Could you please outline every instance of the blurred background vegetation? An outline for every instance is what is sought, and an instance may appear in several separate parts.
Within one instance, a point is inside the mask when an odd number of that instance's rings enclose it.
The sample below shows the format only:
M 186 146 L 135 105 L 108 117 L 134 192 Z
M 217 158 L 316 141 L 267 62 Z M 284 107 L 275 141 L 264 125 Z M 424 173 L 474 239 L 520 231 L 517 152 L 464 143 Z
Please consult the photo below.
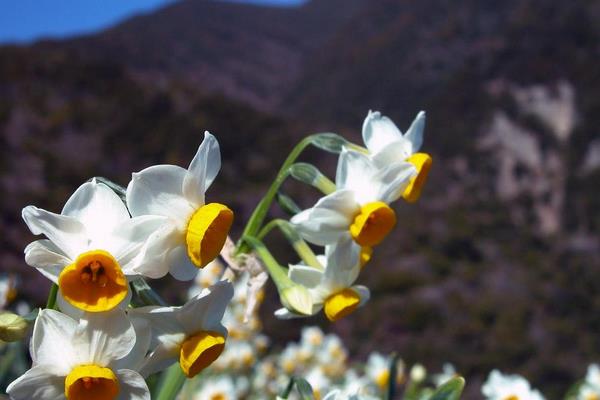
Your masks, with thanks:
M 23 261 L 22 250 L 33 238 L 20 219 L 20 208 L 31 203 L 57 212 L 73 190 L 90 176 L 102 175 L 126 186 L 132 172 L 156 163 L 188 164 L 206 129 L 218 136 L 224 161 L 221 173 L 208 198 L 229 204 L 236 213 L 235 235 L 239 232 L 287 153 L 304 134 L 333 130 L 359 143 L 361 123 L 370 108 L 384 112 L 404 130 L 421 108 L 428 112 L 424 149 L 434 155 L 434 168 L 422 198 L 417 205 L 399 204 L 399 225 L 389 240 L 377 250 L 361 279 L 374 291 L 370 305 L 332 326 L 317 317 L 316 323 L 341 335 L 357 359 L 374 350 L 399 353 L 404 359 L 438 370 L 443 362 L 450 361 L 469 379 L 467 396 L 477 398 L 478 385 L 492 368 L 523 374 L 552 399 L 583 374 L 588 363 L 600 360 L 600 198 L 597 193 L 600 180 L 600 3 L 594 1 L 488 0 L 312 0 L 301 6 L 284 8 L 199 0 L 177 2 L 153 13 L 136 17 L 96 34 L 70 39 L 0 47 L 0 210 L 0 271 L 19 277 L 19 298 L 41 306 L 49 283 Z M 271 315 L 277 304 L 273 291 L 262 310 L 266 333 L 279 342 L 297 338 L 302 322 L 276 321 Z M 318 197 L 312 190 L 289 183 L 285 189 L 305 207 Z M 332 174 L 336 159 L 311 150 L 305 158 Z M 269 238 L 281 260 L 294 261 L 282 239 Z M 167 297 L 177 302 L 177 284 L 168 279 L 158 283 Z

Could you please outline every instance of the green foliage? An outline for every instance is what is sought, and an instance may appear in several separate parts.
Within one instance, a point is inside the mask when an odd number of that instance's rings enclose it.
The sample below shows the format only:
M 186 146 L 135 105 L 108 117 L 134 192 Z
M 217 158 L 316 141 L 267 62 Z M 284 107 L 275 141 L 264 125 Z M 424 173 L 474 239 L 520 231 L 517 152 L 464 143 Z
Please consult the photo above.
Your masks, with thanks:
M 456 377 L 451 379 L 436 389 L 434 393 L 429 398 L 429 400 L 459 400 L 465 385 L 465 380 L 461 377 Z

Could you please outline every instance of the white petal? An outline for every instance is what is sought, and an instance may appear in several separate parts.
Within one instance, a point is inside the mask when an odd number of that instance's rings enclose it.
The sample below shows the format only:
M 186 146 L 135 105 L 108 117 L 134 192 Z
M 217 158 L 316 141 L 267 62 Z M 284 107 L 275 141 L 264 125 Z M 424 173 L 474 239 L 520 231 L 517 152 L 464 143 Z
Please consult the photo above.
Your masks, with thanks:
M 161 228 L 156 230 L 149 235 L 138 255 L 131 263 L 131 268 L 134 273 L 155 279 L 163 277 L 169 272 L 170 265 L 168 254 L 175 248 L 181 245 L 182 237 L 182 233 L 178 230 L 176 225 L 167 221 Z
M 377 172 L 377 168 L 368 155 L 344 148 L 339 157 L 336 174 L 336 186 L 340 189 L 349 189 L 355 192 L 355 194 L 361 194 L 366 191 L 369 191 L 372 184 L 371 179 L 373 175 Z
M 149 215 L 160 215 L 170 217 L 183 224 L 185 224 L 195 209 L 183 195 L 183 181 L 187 171 L 183 168 L 171 165 L 157 165 L 145 169 L 132 175 L 132 179 L 127 188 L 127 204 L 132 216 Z
M 423 134 L 425 126 L 426 115 L 424 111 L 420 111 L 417 115 L 409 128 L 403 137 L 411 143 L 411 149 L 410 154 L 413 154 L 419 151 L 422 145 L 423 141 Z
M 356 280 L 360 271 L 360 266 L 357 262 L 351 269 L 344 265 L 337 264 L 330 259 L 330 260 L 325 271 L 324 286 L 329 288 L 332 290 L 337 290 L 351 286 Z
M 140 253 L 147 240 L 157 231 L 162 227 L 167 226 L 171 220 L 169 217 L 145 215 L 126 220 L 117 226 L 114 231 L 110 233 L 109 240 L 103 248 L 107 249 L 118 261 L 123 271 L 127 275 L 134 275 L 133 267 L 135 266 L 134 260 Z
M 212 183 L 219 171 L 221 166 L 221 158 L 219 145 L 217 140 L 210 132 L 205 132 L 204 140 L 199 147 L 196 154 L 190 164 L 183 182 L 183 193 L 188 200 L 199 206 L 204 204 L 205 193 Z
M 362 132 L 363 139 L 370 153 L 375 154 L 382 150 L 386 146 L 392 142 L 402 140 L 402 134 L 395 124 L 387 117 L 383 116 L 378 112 L 369 112 L 369 113 L 364 122 Z
M 133 309 L 129 309 L 127 313 L 131 320 L 139 319 L 143 322 L 135 322 L 142 325 L 144 320 L 149 324 L 152 334 L 151 348 L 157 346 L 161 343 L 170 349 L 178 350 L 180 343 L 185 337 L 184 328 L 177 318 L 177 311 L 181 308 L 177 307 L 162 307 L 150 306 Z
M 128 369 L 139 370 L 150 347 L 152 336 L 149 322 L 141 318 L 132 318 L 130 321 L 134 327 L 136 338 L 135 345 L 128 355 L 112 363 L 112 369 Z
M 209 288 L 204 290 L 196 297 L 187 302 L 178 313 L 179 322 L 184 326 L 186 333 L 193 333 L 199 330 L 213 330 L 223 334 L 223 329 L 221 323 L 224 313 L 234 294 L 233 285 L 227 281 L 220 281 Z
M 321 281 L 323 277 L 323 272 L 311 267 L 303 265 L 290 265 L 288 274 L 291 280 L 295 282 L 308 288 L 316 287 Z
M 304 211 L 294 216 L 291 220 L 300 234 L 308 241 L 319 245 L 323 245 L 337 241 L 342 236 L 347 232 L 354 216 L 360 208 L 354 199 L 354 194 L 348 190 L 340 190 L 320 199 L 313 208 Z
M 56 374 L 56 370 L 52 364 L 46 364 L 33 367 L 10 384 L 6 389 L 6 393 L 14 400 L 60 400 L 65 399 L 64 390 L 64 385 L 65 375 L 60 376 Z
M 178 361 L 179 355 L 179 348 L 168 347 L 162 344 L 155 348 L 153 352 L 146 358 L 139 371 L 142 375 L 146 377 L 152 374 L 166 369 L 173 364 Z
M 66 376 L 76 363 L 77 355 L 72 343 L 77 327 L 77 322 L 73 319 L 55 310 L 46 309 L 40 311 L 35 323 L 30 345 L 31 355 L 34 365 L 52 365 L 55 374 Z
M 26 206 L 22 212 L 22 216 L 25 222 L 32 233 L 36 235 L 44 234 L 50 240 L 65 254 L 71 259 L 75 259 L 79 254 L 87 249 L 87 234 L 85 228 L 82 223 L 72 217 L 52 213 L 34 206 Z
M 359 294 L 360 298 L 360 300 L 359 307 L 364 305 L 370 298 L 370 292 L 368 288 L 364 286 L 360 285 L 356 285 L 352 286 L 353 291 L 354 290 Z
M 374 162 L 378 168 L 384 168 L 391 164 L 404 161 L 411 155 L 410 150 L 411 146 L 410 142 L 402 140 L 397 142 L 391 143 L 378 153 L 374 154 L 372 157 Z
M 275 317 L 279 319 L 287 320 L 288 319 L 304 318 L 308 317 L 306 315 L 302 315 L 293 313 L 287 309 L 285 308 L 280 308 L 274 312 Z
M 411 163 L 403 162 L 397 162 L 380 171 L 374 179 L 379 183 L 379 191 L 376 196 L 378 200 L 382 201 L 388 204 L 398 199 L 402 195 L 409 183 L 411 178 L 417 173 L 416 168 Z
M 122 369 L 115 372 L 119 381 L 119 393 L 116 400 L 151 400 L 150 392 L 144 379 L 140 374 L 132 370 L 126 369 Z
M 122 358 L 128 355 L 133 348 L 136 340 L 135 330 L 123 311 L 119 309 L 115 309 L 111 311 L 99 313 L 85 313 L 80 320 L 73 343 L 73 347 L 77 349 L 80 359 L 82 363 L 86 362 L 101 365 L 109 365 L 114 361 Z
M 168 261 L 170 265 L 170 274 L 176 279 L 182 281 L 188 281 L 194 279 L 198 273 L 200 271 L 190 260 L 185 246 L 177 246 L 168 253 Z
M 350 270 L 356 267 L 359 262 L 360 251 L 360 247 L 352 240 L 350 236 L 347 236 L 332 245 L 325 246 L 325 252 L 327 259 L 326 266 L 333 265 L 338 266 L 340 270 Z
M 33 241 L 25 249 L 25 260 L 27 264 L 36 268 L 45 276 L 55 283 L 58 283 L 58 278 L 63 268 L 72 262 L 63 253 L 63 252 L 48 239 Z
M 94 181 L 85 183 L 78 188 L 68 200 L 62 210 L 62 215 L 73 217 L 80 221 L 85 227 L 90 238 L 95 239 L 100 239 L 108 233 L 113 230 L 116 225 L 130 218 L 129 213 L 125 205 L 119 196 L 112 190 L 103 184 Z

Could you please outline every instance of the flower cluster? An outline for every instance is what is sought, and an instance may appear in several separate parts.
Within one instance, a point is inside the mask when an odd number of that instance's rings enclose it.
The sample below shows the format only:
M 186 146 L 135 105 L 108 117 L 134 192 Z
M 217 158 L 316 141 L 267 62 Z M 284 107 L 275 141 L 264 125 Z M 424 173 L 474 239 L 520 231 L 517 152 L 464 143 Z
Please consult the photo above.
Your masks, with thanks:
M 32 368 L 8 386 L 7 393 L 14 399 L 151 399 L 145 378 L 178 362 L 184 375 L 194 377 L 215 361 L 223 350 L 228 334 L 221 322 L 225 309 L 233 297 L 232 283 L 225 281 L 214 282 L 180 307 L 171 307 L 148 300 L 149 289 L 142 277 L 159 278 L 169 274 L 180 280 L 192 280 L 198 271 L 216 258 L 224 244 L 233 220 L 233 212 L 223 204 L 205 202 L 205 193 L 220 170 L 220 151 L 216 138 L 207 132 L 188 169 L 170 165 L 153 166 L 133 175 L 126 191 L 109 182 L 93 179 L 79 187 L 67 201 L 59 215 L 30 205 L 23 209 L 23 219 L 33 234 L 47 237 L 33 242 L 25 250 L 25 261 L 55 283 L 56 292 L 51 297 L 48 309 L 41 310 L 35 321 L 30 349 L 33 363 Z M 146 306 L 131 309 L 130 304 Z
M 335 321 L 346 316 L 369 300 L 369 291 L 366 287 L 354 284 L 361 270 L 371 257 L 374 247 L 381 243 L 397 223 L 396 213 L 389 205 L 401 198 L 409 202 L 415 202 L 419 197 L 431 166 L 431 157 L 427 154 L 418 152 L 422 144 L 425 121 L 424 111 L 419 113 L 406 133 L 402 134 L 392 121 L 378 112 L 370 112 L 363 124 L 362 134 L 366 148 L 352 144 L 343 145 L 338 161 L 334 185 L 325 190 L 326 195 L 318 200 L 314 206 L 294 215 L 290 222 L 303 239 L 311 243 L 324 247 L 324 255 L 313 257 L 307 250 L 299 253 L 304 262 L 289 267 L 288 276 L 296 284 L 308 289 L 310 307 L 284 307 L 275 313 L 280 318 L 290 318 L 316 314 L 322 309 L 329 320 Z

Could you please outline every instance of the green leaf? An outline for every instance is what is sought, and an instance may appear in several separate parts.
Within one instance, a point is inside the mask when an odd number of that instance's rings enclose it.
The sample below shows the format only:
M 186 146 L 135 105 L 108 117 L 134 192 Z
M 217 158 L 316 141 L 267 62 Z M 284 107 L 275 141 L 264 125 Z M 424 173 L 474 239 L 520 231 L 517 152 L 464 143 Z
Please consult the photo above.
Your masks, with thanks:
M 464 378 L 460 377 L 456 377 L 451 379 L 442 385 L 438 388 L 428 400 L 459 400 L 461 395 L 464 388 L 465 382 Z
M 301 399 L 306 400 L 312 400 L 314 399 L 313 390 L 311 386 L 305 379 L 301 378 L 294 378 L 298 392 L 299 392 Z

